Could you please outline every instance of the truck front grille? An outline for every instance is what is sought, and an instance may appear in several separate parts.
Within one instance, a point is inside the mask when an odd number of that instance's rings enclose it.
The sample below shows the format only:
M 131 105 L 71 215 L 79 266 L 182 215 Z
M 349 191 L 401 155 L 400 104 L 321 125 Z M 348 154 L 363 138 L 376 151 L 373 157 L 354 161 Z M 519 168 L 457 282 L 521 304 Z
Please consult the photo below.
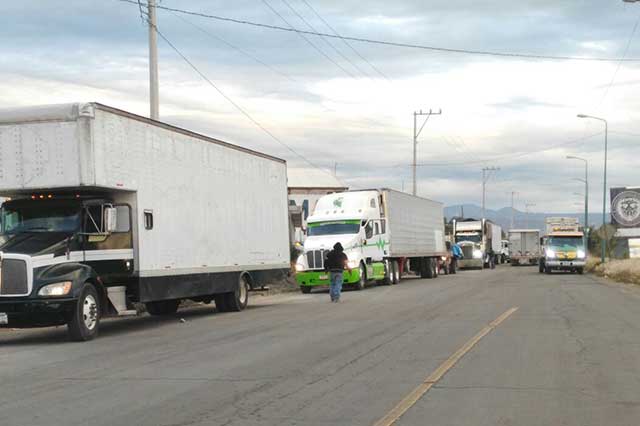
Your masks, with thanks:
M 472 259 L 473 257 L 473 246 L 469 245 L 466 245 L 461 247 L 462 252 L 465 259 Z
M 313 250 L 306 253 L 307 261 L 309 269 L 324 269 L 324 255 L 325 250 Z
M 27 266 L 25 261 L 16 259 L 3 259 L 0 268 L 0 295 L 11 296 L 28 295 L 28 289 Z

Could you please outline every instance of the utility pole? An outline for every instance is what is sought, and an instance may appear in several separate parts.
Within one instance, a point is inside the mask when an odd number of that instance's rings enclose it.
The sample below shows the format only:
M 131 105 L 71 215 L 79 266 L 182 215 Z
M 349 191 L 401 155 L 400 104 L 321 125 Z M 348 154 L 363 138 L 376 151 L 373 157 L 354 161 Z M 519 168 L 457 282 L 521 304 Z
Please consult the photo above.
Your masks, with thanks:
M 157 17 L 156 0 L 148 0 L 148 14 L 149 36 L 149 66 L 150 88 L 150 118 L 154 120 L 159 120 L 159 100 L 158 77 L 157 37 Z
M 333 172 L 334 176 L 338 177 L 337 176 L 337 169 L 338 163 L 336 162 L 334 162 L 334 170 Z
M 416 169 L 417 167 L 417 140 L 424 127 L 429 119 L 431 115 L 441 115 L 442 111 L 440 108 L 438 112 L 433 112 L 430 108 L 429 112 L 424 112 L 421 110 L 413 113 L 414 117 L 413 136 L 413 162 L 412 166 L 413 174 L 413 196 L 417 195 Z M 417 116 L 426 116 L 425 120 L 422 124 L 419 130 L 417 130 Z
M 486 167 L 482 169 L 482 219 L 485 219 L 485 212 L 486 190 L 486 184 L 488 180 L 491 176 L 491 172 L 500 170 L 500 168 L 492 167 Z M 486 173 L 489 172 L 488 174 Z
M 517 194 L 517 192 L 513 191 L 511 191 L 511 225 L 510 229 L 514 229 L 515 227 L 515 220 L 514 215 L 515 217 L 514 198 L 515 194 Z

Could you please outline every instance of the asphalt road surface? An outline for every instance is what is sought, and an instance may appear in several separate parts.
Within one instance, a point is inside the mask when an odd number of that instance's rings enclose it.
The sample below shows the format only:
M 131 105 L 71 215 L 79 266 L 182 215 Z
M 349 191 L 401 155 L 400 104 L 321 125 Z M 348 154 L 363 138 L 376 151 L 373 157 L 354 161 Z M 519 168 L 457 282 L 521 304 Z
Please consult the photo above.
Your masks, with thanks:
M 518 425 L 635 426 L 640 424 L 640 291 L 625 285 L 609 284 L 584 275 L 538 275 L 537 268 L 504 266 L 492 271 L 470 271 L 434 280 L 409 279 L 397 286 L 345 292 L 341 304 L 330 304 L 328 293 L 292 294 L 252 298 L 250 309 L 240 313 L 216 314 L 211 306 L 190 308 L 169 319 L 144 317 L 106 321 L 97 340 L 86 343 L 69 343 L 64 328 L 0 332 L 0 425 L 175 425 L 452 425 Z

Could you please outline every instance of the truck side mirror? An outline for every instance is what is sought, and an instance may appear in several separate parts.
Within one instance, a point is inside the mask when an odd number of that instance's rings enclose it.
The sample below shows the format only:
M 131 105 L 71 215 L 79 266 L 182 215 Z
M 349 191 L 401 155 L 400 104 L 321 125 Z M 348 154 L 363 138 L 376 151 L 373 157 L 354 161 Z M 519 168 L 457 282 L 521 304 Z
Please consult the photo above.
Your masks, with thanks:
M 111 233 L 117 231 L 117 209 L 113 207 L 107 207 L 104 212 L 105 228 L 105 233 Z

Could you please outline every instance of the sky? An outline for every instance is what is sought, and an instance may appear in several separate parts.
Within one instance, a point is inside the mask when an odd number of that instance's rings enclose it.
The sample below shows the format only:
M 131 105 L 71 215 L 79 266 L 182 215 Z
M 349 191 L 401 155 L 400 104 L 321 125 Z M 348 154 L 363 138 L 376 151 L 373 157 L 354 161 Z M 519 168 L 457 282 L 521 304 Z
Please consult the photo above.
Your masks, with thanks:
M 608 186 L 640 186 L 637 169 L 640 147 L 640 62 L 523 59 L 439 52 L 323 38 L 237 24 L 158 9 L 158 29 L 226 98 L 187 64 L 164 40 L 159 39 L 160 120 L 286 159 L 292 167 L 322 167 L 354 188 L 383 187 L 412 191 L 413 111 L 443 110 L 429 119 L 418 139 L 417 194 L 449 204 L 481 204 L 483 167 L 497 167 L 487 181 L 486 208 L 510 206 L 512 191 L 517 209 L 544 212 L 581 212 L 585 185 L 573 179 L 584 177 L 584 162 L 565 159 L 568 154 L 589 160 L 591 211 L 602 209 L 604 127 L 601 121 L 576 118 L 581 113 L 608 119 Z M 619 0 L 479 0 L 473 1 L 439 0 L 358 1 L 352 0 L 237 0 L 233 2 L 196 0 L 161 0 L 161 6 L 255 22 L 407 44 L 540 55 L 640 59 L 640 5 Z M 115 0 L 24 0 L 0 3 L 0 109 L 43 104 L 95 101 L 148 116 L 148 30 L 137 5 Z

